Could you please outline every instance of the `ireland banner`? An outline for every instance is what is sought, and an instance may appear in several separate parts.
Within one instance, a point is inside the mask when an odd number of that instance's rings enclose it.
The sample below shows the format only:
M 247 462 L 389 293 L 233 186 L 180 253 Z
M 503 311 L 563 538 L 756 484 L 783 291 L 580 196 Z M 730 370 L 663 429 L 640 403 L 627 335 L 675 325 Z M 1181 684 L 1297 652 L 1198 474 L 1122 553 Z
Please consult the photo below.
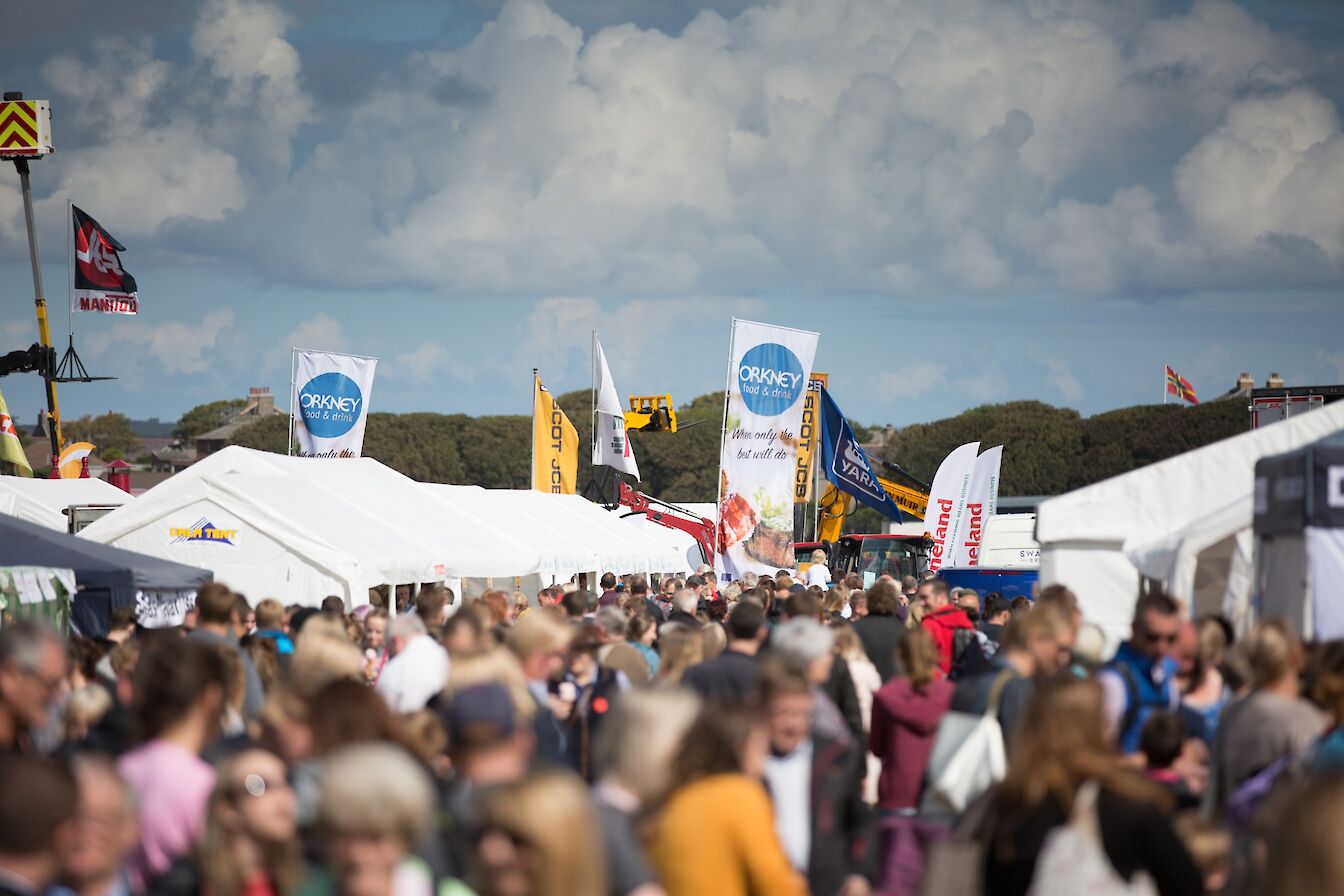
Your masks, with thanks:
M 292 435 L 298 444 L 297 455 L 308 457 L 361 457 L 369 399 L 377 361 L 373 358 L 295 349 L 294 354 L 294 370 L 292 402 Z
M 721 580 L 729 581 L 746 572 L 768 574 L 795 567 L 792 545 L 794 482 L 805 395 L 819 337 L 816 333 L 746 321 L 733 320 L 719 479 L 716 569 Z
M 929 557 L 929 572 L 936 572 L 944 566 L 950 566 L 964 528 L 964 519 L 971 482 L 976 467 L 979 442 L 973 442 L 961 446 L 951 452 L 940 465 L 932 484 L 924 522 L 926 534 L 932 539 Z
M 962 567 L 978 565 L 983 531 L 990 518 L 995 515 L 1003 446 L 995 446 L 981 454 L 976 460 L 968 488 L 962 530 L 951 554 L 951 566 Z

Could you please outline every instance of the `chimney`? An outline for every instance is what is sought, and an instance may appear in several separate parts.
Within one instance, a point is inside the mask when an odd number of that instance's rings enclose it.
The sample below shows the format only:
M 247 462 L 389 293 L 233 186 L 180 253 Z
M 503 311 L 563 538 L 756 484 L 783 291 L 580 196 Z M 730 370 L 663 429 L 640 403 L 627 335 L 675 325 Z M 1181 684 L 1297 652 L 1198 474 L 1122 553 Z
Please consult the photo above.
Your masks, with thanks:
M 1248 391 L 1254 388 L 1254 379 L 1250 372 L 1242 371 L 1238 376 L 1236 383 L 1237 392 Z
M 275 415 L 275 402 L 274 397 L 269 387 L 250 387 L 248 395 L 248 406 L 252 414 L 259 417 Z
M 1275 372 L 1271 372 L 1265 387 L 1273 389 L 1285 387 L 1285 382 L 1279 373 Z

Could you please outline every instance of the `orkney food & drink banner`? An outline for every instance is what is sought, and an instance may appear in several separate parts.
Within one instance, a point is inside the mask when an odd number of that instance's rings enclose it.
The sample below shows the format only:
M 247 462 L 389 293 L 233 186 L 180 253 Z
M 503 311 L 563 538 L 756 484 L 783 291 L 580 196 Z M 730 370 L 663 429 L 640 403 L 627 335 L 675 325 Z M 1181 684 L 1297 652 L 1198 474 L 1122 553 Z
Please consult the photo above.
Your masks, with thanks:
M 729 581 L 746 572 L 768 574 L 795 567 L 792 544 L 795 471 L 805 395 L 819 337 L 816 333 L 752 322 L 733 320 L 719 480 L 718 537 L 715 568 L 721 580 Z
M 367 406 L 378 360 L 349 355 L 296 350 L 294 388 L 292 399 L 293 432 L 298 448 L 297 455 L 307 457 L 360 457 L 367 418 Z

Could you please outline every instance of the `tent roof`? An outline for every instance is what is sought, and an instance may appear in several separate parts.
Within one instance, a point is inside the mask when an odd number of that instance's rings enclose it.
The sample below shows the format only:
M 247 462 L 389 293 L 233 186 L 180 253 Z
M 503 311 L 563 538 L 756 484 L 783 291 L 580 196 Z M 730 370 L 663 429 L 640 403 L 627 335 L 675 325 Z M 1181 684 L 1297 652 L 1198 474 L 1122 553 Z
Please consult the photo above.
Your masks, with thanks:
M 71 505 L 121 505 L 132 501 L 131 495 L 101 479 L 39 479 L 0 475 L 0 511 L 63 532 L 67 531 L 67 518 L 63 511 Z
M 1289 451 L 1344 428 L 1344 401 L 1277 423 L 1222 440 L 1042 502 L 1037 510 L 1036 537 L 1045 550 L 1053 543 L 1078 542 L 1122 543 L 1132 536 L 1157 535 L 1179 529 L 1252 492 L 1254 464 L 1261 457 Z
M 193 590 L 210 581 L 211 573 L 206 570 L 92 542 L 13 517 L 0 516 L 0 566 L 43 566 L 73 569 L 79 586 L 91 588 L 133 588 L 145 591 Z
M 294 458 L 232 446 L 212 455 L 146 492 L 132 504 L 108 514 L 82 531 L 81 536 L 105 542 L 116 541 L 162 518 L 167 513 L 205 499 L 226 508 L 277 544 L 351 584 L 352 593 L 375 584 L 435 580 L 451 577 L 525 575 L 537 570 L 538 553 L 511 535 L 434 498 L 418 483 L 370 458 L 342 459 Z

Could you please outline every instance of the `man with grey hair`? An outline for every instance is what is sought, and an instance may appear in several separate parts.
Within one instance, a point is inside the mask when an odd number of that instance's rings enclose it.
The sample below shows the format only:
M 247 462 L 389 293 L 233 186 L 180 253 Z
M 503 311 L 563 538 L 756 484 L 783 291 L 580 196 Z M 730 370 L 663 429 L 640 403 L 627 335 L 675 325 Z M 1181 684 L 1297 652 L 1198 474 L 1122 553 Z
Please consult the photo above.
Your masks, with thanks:
M 402 614 L 393 618 L 389 624 L 386 638 L 390 657 L 379 677 L 376 688 L 394 712 L 405 714 L 424 709 L 429 700 L 441 691 L 446 683 L 449 669 L 449 658 L 442 646 L 428 635 L 425 622 L 418 614 Z
M 831 740 L 849 745 L 853 743 L 854 737 L 843 715 L 823 689 L 830 676 L 834 659 L 834 632 L 813 619 L 800 617 L 789 620 L 773 628 L 768 645 L 769 656 L 785 668 L 806 678 L 814 694 L 812 721 L 814 732 Z
M 57 635 L 49 629 L 28 620 L 19 619 L 8 623 L 0 631 L 0 754 L 33 752 L 32 736 L 51 722 L 50 713 L 65 686 L 67 670 L 66 653 Z
M 603 644 L 597 652 L 600 665 L 624 673 L 631 683 L 638 686 L 647 683 L 651 677 L 651 670 L 642 653 L 628 642 L 626 634 L 628 620 L 625 613 L 616 606 L 603 606 L 596 611 L 595 619 Z
M 59 852 L 62 886 L 50 890 L 50 896 L 85 896 L 125 896 L 131 892 L 131 885 L 124 869 L 125 861 L 137 844 L 140 832 L 139 811 L 133 790 L 120 776 L 111 760 L 96 754 L 83 754 L 74 756 L 71 765 L 78 786 L 77 819 L 69 842 Z
M 699 595 L 693 587 L 682 587 L 674 594 L 671 611 L 666 622 L 688 625 L 694 628 L 699 626 L 699 621 L 695 616 L 699 602 Z

